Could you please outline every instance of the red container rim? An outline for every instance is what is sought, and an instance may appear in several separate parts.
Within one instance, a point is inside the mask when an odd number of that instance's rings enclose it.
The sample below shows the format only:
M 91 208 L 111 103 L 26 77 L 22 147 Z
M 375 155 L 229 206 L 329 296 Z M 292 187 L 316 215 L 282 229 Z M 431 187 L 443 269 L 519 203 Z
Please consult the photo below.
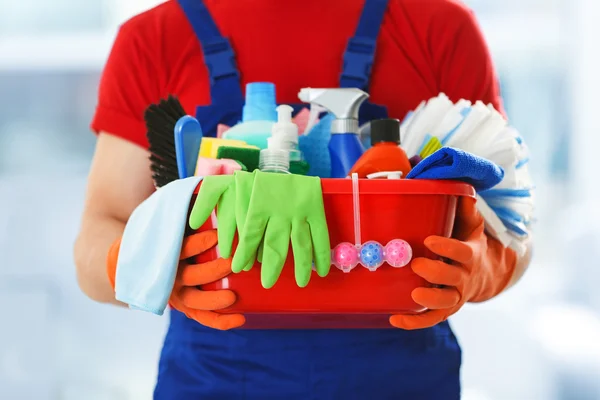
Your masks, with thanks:
M 443 180 L 389 179 L 359 179 L 359 188 L 360 194 L 388 194 L 419 195 L 438 195 L 461 196 L 475 198 L 476 193 L 473 187 L 466 183 L 458 181 Z M 351 179 L 327 178 L 321 179 L 323 192 L 325 194 L 352 194 L 352 190 Z M 193 193 L 198 194 L 199 187 L 197 187 Z
M 475 198 L 476 193 L 473 187 L 465 182 L 445 180 L 387 179 L 359 179 L 359 191 L 361 195 L 366 194 L 387 194 L 418 195 L 445 195 L 470 197 Z M 343 179 L 322 179 L 323 194 L 351 194 L 352 190 L 351 179 L 347 178 Z

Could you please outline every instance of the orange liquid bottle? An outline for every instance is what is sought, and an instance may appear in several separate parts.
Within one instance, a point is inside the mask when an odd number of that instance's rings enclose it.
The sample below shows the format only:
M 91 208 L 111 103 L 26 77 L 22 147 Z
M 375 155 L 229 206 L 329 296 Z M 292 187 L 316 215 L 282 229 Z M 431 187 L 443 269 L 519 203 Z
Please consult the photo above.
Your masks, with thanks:
M 372 147 L 366 151 L 351 169 L 350 174 L 357 173 L 360 178 L 365 178 L 370 174 L 378 172 L 402 171 L 402 179 L 410 172 L 411 168 L 410 162 L 405 152 L 400 146 L 400 121 L 397 119 L 380 119 L 371 121 L 371 141 Z

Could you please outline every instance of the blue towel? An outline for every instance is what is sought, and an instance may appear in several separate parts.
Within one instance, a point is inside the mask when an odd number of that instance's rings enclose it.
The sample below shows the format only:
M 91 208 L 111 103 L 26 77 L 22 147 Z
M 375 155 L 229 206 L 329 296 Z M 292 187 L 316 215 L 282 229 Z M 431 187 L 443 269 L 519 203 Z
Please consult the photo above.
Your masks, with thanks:
M 129 305 L 130 308 L 162 315 L 167 305 L 175 281 L 184 234 L 186 228 L 189 205 L 194 191 L 202 178 L 198 177 L 176 180 L 160 188 L 134 210 L 128 221 L 123 234 L 118 258 L 115 283 L 116 299 Z
M 454 180 L 470 183 L 477 192 L 491 188 L 501 182 L 504 176 L 503 169 L 490 161 L 458 149 L 448 147 L 444 147 L 427 157 L 414 167 L 405 178 L 410 179 Z

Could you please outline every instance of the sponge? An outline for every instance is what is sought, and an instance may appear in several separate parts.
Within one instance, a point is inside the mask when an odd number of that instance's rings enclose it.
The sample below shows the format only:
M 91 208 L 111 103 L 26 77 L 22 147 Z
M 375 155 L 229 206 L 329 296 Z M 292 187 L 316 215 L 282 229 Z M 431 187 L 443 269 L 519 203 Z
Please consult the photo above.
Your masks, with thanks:
M 289 171 L 291 174 L 302 175 L 307 175 L 310 168 L 309 164 L 307 162 L 303 161 L 291 161 L 290 164 Z
M 231 159 L 237 161 L 243 165 L 249 173 L 257 169 L 259 165 L 260 151 L 258 148 L 235 147 L 225 146 L 220 146 L 217 150 L 216 159 Z
M 234 140 L 215 138 L 208 137 L 204 137 L 202 140 L 199 153 L 199 157 L 212 158 L 216 158 L 217 153 L 219 148 L 223 146 L 234 147 L 254 148 L 258 149 L 257 147 L 246 144 L 246 142 L 239 140 Z

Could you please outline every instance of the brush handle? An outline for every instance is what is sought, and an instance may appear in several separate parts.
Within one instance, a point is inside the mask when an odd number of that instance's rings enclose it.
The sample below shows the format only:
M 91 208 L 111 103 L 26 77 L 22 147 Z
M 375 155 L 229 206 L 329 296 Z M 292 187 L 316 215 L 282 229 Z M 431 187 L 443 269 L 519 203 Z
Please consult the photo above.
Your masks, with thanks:
M 195 170 L 202 138 L 202 130 L 197 119 L 187 115 L 179 119 L 176 124 L 174 130 L 174 138 L 177 162 L 178 172 L 180 178 L 186 178 L 194 175 Z

